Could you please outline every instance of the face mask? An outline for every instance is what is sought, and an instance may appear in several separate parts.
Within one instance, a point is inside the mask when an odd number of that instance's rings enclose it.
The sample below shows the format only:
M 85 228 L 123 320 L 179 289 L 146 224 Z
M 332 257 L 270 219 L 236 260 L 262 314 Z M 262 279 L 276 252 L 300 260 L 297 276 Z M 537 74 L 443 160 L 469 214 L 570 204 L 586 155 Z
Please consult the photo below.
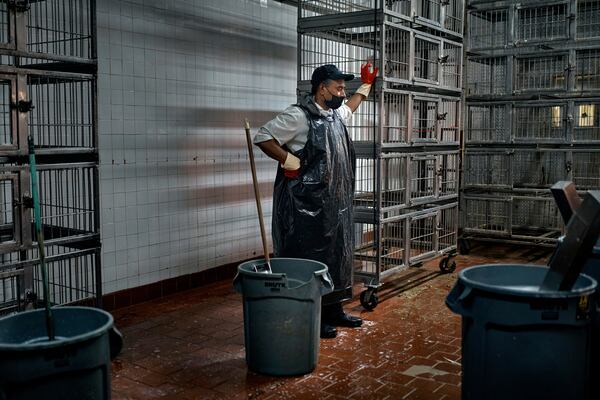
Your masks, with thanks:
M 332 95 L 332 99 L 328 100 L 326 98 L 324 102 L 327 107 L 328 107 L 332 109 L 336 109 L 340 107 L 342 104 L 345 98 L 344 96 L 339 96 L 333 95 L 327 88 L 326 90 Z

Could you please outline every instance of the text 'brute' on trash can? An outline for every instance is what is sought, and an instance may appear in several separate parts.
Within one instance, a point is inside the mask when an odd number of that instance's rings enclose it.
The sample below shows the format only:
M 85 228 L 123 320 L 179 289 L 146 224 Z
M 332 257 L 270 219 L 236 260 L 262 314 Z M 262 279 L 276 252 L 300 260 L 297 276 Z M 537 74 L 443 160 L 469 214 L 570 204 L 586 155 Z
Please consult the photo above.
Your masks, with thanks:
M 321 310 L 321 297 L 334 289 L 326 264 L 310 260 L 287 258 L 275 258 L 270 260 L 272 273 L 259 272 L 264 260 L 255 260 L 246 262 L 238 266 L 238 273 L 234 281 L 234 288 L 243 295 L 244 324 L 246 359 L 248 368 L 256 372 L 272 375 L 297 375 L 311 372 L 316 366 L 318 360 Z

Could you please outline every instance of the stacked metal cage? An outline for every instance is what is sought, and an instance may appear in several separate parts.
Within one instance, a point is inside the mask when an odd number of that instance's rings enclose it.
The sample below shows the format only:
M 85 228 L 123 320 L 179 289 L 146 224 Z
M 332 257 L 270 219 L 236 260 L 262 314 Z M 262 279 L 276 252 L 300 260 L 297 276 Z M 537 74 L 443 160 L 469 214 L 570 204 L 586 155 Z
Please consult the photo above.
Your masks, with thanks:
M 463 21 L 463 0 L 436 1 L 424 0 L 378 0 L 300 0 L 298 26 L 298 78 L 299 96 L 309 91 L 311 74 L 316 67 L 325 64 L 335 64 L 343 71 L 355 74 L 356 78 L 347 85 L 351 94 L 360 85 L 360 65 L 369 61 L 379 68 L 379 76 L 369 98 L 362 102 L 348 127 L 357 152 L 355 204 L 355 277 L 363 281 L 367 288 L 360 297 L 364 307 L 373 308 L 377 303 L 377 289 L 385 278 L 394 273 L 437 256 L 445 255 L 439 266 L 445 271 L 455 268 L 449 257 L 456 252 L 458 223 L 459 149 L 462 103 Z
M 101 297 L 96 89 L 95 4 L 94 0 L 55 0 L 27 1 L 7 0 L 0 3 L 0 314 L 19 311 L 36 306 L 43 298 L 37 236 L 33 221 L 32 178 L 28 155 L 28 137 L 32 136 L 36 155 L 37 177 L 45 251 L 45 265 L 49 277 L 50 301 L 54 304 L 81 302 L 99 303 Z
M 535 1 L 517 4 L 511 1 L 472 1 L 468 2 L 467 23 L 467 55 L 465 79 L 466 101 L 461 215 L 462 233 L 466 251 L 470 240 L 492 240 L 553 246 L 564 228 L 548 188 L 558 180 L 575 181 L 579 190 L 599 189 L 600 182 L 600 0 Z

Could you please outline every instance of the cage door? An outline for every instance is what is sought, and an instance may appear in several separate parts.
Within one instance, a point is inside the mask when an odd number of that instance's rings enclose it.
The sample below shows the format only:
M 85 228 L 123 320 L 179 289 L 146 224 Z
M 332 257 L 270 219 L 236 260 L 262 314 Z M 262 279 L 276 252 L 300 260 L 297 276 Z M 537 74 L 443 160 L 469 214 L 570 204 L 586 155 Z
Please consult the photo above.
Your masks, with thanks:
M 5 49 L 15 49 L 15 32 L 14 15 L 10 10 L 16 6 L 9 1 L 2 1 L 0 4 L 0 48 Z
M 12 151 L 18 149 L 17 126 L 17 121 L 15 113 L 19 106 L 16 100 L 16 80 L 14 76 L 0 74 L 0 155 L 4 151 Z
M 17 249 L 21 244 L 21 220 L 19 210 L 20 201 L 19 197 L 18 182 L 17 175 L 13 173 L 0 173 L 0 251 L 3 252 Z

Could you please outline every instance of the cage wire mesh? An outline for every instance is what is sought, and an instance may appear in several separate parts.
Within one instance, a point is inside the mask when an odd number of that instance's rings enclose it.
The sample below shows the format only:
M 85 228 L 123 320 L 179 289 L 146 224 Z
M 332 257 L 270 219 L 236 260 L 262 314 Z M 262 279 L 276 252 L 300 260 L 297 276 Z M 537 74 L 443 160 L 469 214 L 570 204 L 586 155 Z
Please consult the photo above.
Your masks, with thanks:
M 20 310 L 21 306 L 21 281 L 23 272 L 21 269 L 11 268 L 10 269 L 0 270 L 0 315 L 6 314 L 10 312 Z
M 528 236 L 534 238 L 547 237 L 545 238 L 556 239 L 561 235 L 562 229 L 562 219 L 559 213 L 553 198 L 545 197 L 540 197 L 514 196 L 512 199 L 512 223 L 511 230 L 513 235 Z
M 526 150 L 520 149 L 514 151 L 513 158 L 513 186 L 516 188 L 542 188 L 549 187 L 559 181 L 568 179 L 568 175 L 567 152 L 563 150 L 550 150 L 546 151 L 534 150 Z
M 573 134 L 573 141 L 590 142 L 600 142 L 600 100 L 599 100 L 575 104 L 575 110 Z
M 496 234 L 507 235 L 510 233 L 511 217 L 511 207 L 510 198 L 475 196 L 468 196 L 466 195 L 462 197 L 463 209 L 468 211 L 461 213 L 463 220 L 463 225 L 465 232 L 487 234 Z
M 14 133 L 11 107 L 12 109 L 12 84 L 11 80 L 0 79 L 0 145 L 14 145 Z
M 458 196 L 458 163 L 459 157 L 458 152 L 452 153 L 438 155 L 438 173 L 439 177 L 438 192 L 438 197 Z
M 382 143 L 404 144 L 408 143 L 408 119 L 410 103 L 409 94 L 390 91 L 383 91 L 383 112 L 379 114 L 383 120 L 382 123 Z
M 360 66 L 369 60 L 380 59 L 379 50 L 374 48 L 375 40 L 379 40 L 380 32 L 380 27 L 368 26 L 362 27 L 355 27 L 335 29 L 300 34 L 299 75 L 300 80 L 309 81 L 315 68 L 325 64 L 334 64 L 342 71 L 360 76 Z
M 458 208 L 458 204 L 455 204 L 446 208 L 442 208 L 439 213 L 438 232 L 438 251 L 445 252 L 456 247 L 458 232 L 457 232 L 459 213 Z
M 499 95 L 507 93 L 507 61 L 506 57 L 489 57 L 487 58 L 470 58 L 467 62 L 468 78 L 466 84 L 466 94 L 471 95 Z
M 436 167 L 436 155 L 432 154 L 422 154 L 417 155 L 412 155 L 409 159 L 410 180 L 409 185 L 409 194 L 411 202 L 414 202 L 426 200 L 433 198 L 436 193 L 436 176 L 437 172 Z
M 3 173 L 0 176 L 0 245 L 4 243 L 13 243 L 18 239 L 15 224 L 15 183 L 14 177 L 9 174 Z
M 568 31 L 568 15 L 566 2 L 559 4 L 545 5 L 533 7 L 521 8 L 517 10 L 516 24 L 517 28 L 517 39 L 521 41 L 528 41 L 539 40 L 550 41 L 556 39 L 563 39 L 567 37 Z
M 527 57 L 517 58 L 516 67 L 516 72 L 515 89 L 520 90 L 543 90 L 547 89 L 566 90 L 566 81 L 565 77 L 568 65 L 567 64 L 568 57 L 562 53 L 557 55 Z
M 496 9 L 492 10 L 470 11 L 468 14 L 468 35 L 470 49 L 504 47 L 508 42 L 508 10 L 504 9 Z
M 340 14 L 372 10 L 376 7 L 378 8 L 385 7 L 385 10 L 400 14 L 406 16 L 410 16 L 411 8 L 411 0 L 323 0 L 300 0 L 299 4 L 300 10 L 300 18 L 306 18 L 318 16 Z
M 96 146 L 94 139 L 93 102 L 95 94 L 93 88 L 93 78 L 86 79 L 40 76 L 28 76 L 28 94 L 35 108 L 29 114 L 29 132 L 33 136 L 36 147 L 57 149 L 64 148 L 91 148 Z
M 510 137 L 510 130 L 507 121 L 508 110 L 506 105 L 502 104 L 479 104 L 475 105 L 467 105 L 466 143 L 487 143 L 492 142 L 505 143 L 509 141 Z
M 411 261 L 414 262 L 430 255 L 431 253 L 436 251 L 435 244 L 437 228 L 436 218 L 438 213 L 432 213 L 427 215 L 411 218 L 409 221 L 409 230 L 410 234 L 409 243 L 409 256 Z
M 511 163 L 510 154 L 504 150 L 497 152 L 467 152 L 464 156 L 464 187 L 477 187 L 481 186 L 490 187 L 508 187 L 511 183 Z
M 596 0 L 591 0 L 587 1 L 577 1 L 577 15 L 576 19 L 577 33 L 577 38 L 588 38 L 600 36 L 600 1 Z
M 414 98 L 412 104 L 412 118 L 411 141 L 414 142 L 433 142 L 437 141 L 438 111 L 438 107 L 439 103 L 437 99 Z
M 93 35 L 92 16 L 95 11 L 90 0 L 45 0 L 28 2 L 29 6 L 27 13 L 27 48 L 30 52 L 88 59 L 95 57 L 92 51 L 93 43 Z
M 456 33 L 462 34 L 463 30 L 463 14 L 464 4 L 463 0 L 450 0 L 445 3 L 442 1 L 442 5 L 446 4 L 445 7 L 445 13 L 444 28 Z
M 410 31 L 394 25 L 386 24 L 384 33 L 385 37 L 384 68 L 384 78 L 395 80 L 410 80 L 410 71 L 409 67 L 410 63 Z
M 439 80 L 439 69 L 440 47 L 440 43 L 420 38 L 415 38 L 415 44 L 414 77 L 420 79 L 437 83 Z
M 573 151 L 572 158 L 572 174 L 573 180 L 578 190 L 583 190 L 598 189 L 600 186 L 600 151 Z
M 442 76 L 441 85 L 450 88 L 457 90 L 461 90 L 462 64 L 462 46 L 448 42 L 444 42 L 443 47 L 443 53 L 440 58 L 440 62 L 442 70 Z
M 440 113 L 438 116 L 438 122 L 440 126 L 440 136 L 439 141 L 443 143 L 458 143 L 460 139 L 459 137 L 460 133 L 460 119 L 462 107 L 460 100 L 448 98 L 442 98 Z
M 416 0 L 416 6 L 417 16 L 432 21 L 436 22 L 440 20 L 440 15 L 441 7 L 440 0 Z
M 72 164 L 65 164 L 61 165 L 38 165 L 38 176 L 42 227 L 45 241 L 56 239 L 88 235 L 96 233 L 94 198 L 96 197 L 94 182 L 95 166 L 87 164 L 80 165 Z M 37 240 L 34 230 L 33 240 Z
M 71 253 L 72 249 L 61 246 L 50 246 L 46 248 L 46 256 L 50 260 L 45 263 L 48 275 L 49 289 L 49 299 L 52 304 L 67 304 L 95 298 L 96 292 L 96 281 L 97 277 L 96 260 L 96 255 L 93 251 L 88 251 L 76 256 L 64 257 L 60 255 Z M 34 269 L 34 289 L 38 296 L 39 300 L 44 300 L 43 296 L 42 279 L 40 267 L 38 264 Z M 37 257 L 37 248 L 35 251 L 35 257 Z M 57 259 L 52 260 L 53 257 Z
M 383 276 L 390 273 L 405 265 L 406 231 L 406 226 L 407 222 L 406 217 L 392 221 L 378 224 L 359 223 L 355 224 L 355 241 L 354 266 L 355 274 L 367 277 L 376 278 L 378 273 Z M 377 254 L 377 248 L 380 248 L 380 254 L 378 259 Z M 379 229 L 379 240 L 375 239 Z
M 404 154 L 387 154 L 380 159 L 381 167 L 380 187 L 381 193 L 381 211 L 384 212 L 391 208 L 396 208 L 405 206 L 407 202 L 407 162 L 408 156 Z M 358 158 L 355 176 L 356 186 L 354 199 L 354 203 L 356 207 L 368 208 L 373 210 L 378 206 L 375 202 L 375 160 L 367 158 Z
M 600 49 L 592 49 L 588 50 L 576 51 L 576 65 L 575 88 L 578 90 L 596 90 L 600 89 Z
M 518 106 L 514 108 L 515 128 L 514 140 L 518 141 L 539 143 L 545 141 L 566 141 L 566 126 L 564 123 L 566 112 L 566 105 L 555 104 L 553 105 Z
M 9 43 L 10 37 L 10 30 L 9 32 L 10 26 L 9 19 L 8 6 L 8 2 L 4 1 L 0 3 L 0 43 L 5 45 Z

